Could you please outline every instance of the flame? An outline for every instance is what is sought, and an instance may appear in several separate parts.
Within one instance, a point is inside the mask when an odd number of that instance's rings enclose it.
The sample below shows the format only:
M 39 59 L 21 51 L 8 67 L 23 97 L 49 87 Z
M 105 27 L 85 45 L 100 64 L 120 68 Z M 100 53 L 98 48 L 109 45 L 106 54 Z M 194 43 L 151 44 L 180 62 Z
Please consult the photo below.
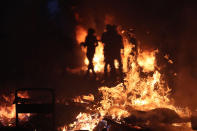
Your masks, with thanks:
M 15 108 L 15 104 L 13 104 L 15 98 L 14 94 L 9 95 L 11 96 L 7 96 L 3 95 L 3 98 L 6 104 L 4 104 L 2 103 L 0 107 L 0 123 L 5 126 L 14 126 L 16 112 Z M 29 116 L 30 116 L 29 112 L 28 114 L 19 114 L 19 120 L 23 121 L 27 121 Z M 22 93 L 18 93 L 18 97 L 23 98 L 29 98 L 28 93 L 26 92 L 20 92 Z
M 153 52 L 143 52 L 139 55 L 137 59 L 138 59 L 137 64 L 134 60 L 131 64 L 132 67 L 128 73 L 125 79 L 126 82 L 118 85 L 112 88 L 106 87 L 102 87 L 98 89 L 102 93 L 103 97 L 103 98 L 100 103 L 102 105 L 99 109 L 103 115 L 103 116 L 107 115 L 114 116 L 118 119 L 122 118 L 129 115 L 130 113 L 129 114 L 130 109 L 132 109 L 144 111 L 148 111 L 157 108 L 168 108 L 176 111 L 179 115 L 183 117 L 186 116 L 190 116 L 190 112 L 189 110 L 185 108 L 183 109 L 175 107 L 172 100 L 169 97 L 171 90 L 168 86 L 166 86 L 165 82 L 162 78 L 162 74 L 155 68 L 156 66 L 155 51 L 151 51 Z M 147 72 L 154 71 L 153 75 L 149 75 L 145 78 L 140 76 L 139 66 L 142 66 L 143 70 Z M 119 110 L 119 109 L 124 110 L 124 112 L 119 114 L 110 114 L 112 109 L 114 110 L 114 107 Z
M 73 100 L 74 102 L 79 103 L 87 103 L 87 101 L 94 101 L 94 95 L 92 94 L 87 94 L 89 95 L 84 95 L 75 97 Z
M 80 43 L 85 41 L 85 37 L 87 36 L 87 30 L 81 26 L 79 25 L 77 26 L 76 27 L 76 39 L 78 44 L 80 44 Z
M 92 108 L 90 113 L 81 113 L 77 116 L 77 120 L 72 124 L 68 125 L 70 129 L 78 130 L 82 129 L 93 130 L 99 122 L 105 117 L 111 117 L 114 121 L 121 122 L 122 119 L 131 115 L 133 111 L 137 110 L 140 111 L 149 111 L 153 109 L 160 108 L 167 108 L 173 110 L 181 117 L 190 117 L 191 111 L 187 108 L 175 107 L 173 99 L 169 97 L 171 90 L 163 79 L 165 74 L 161 74 L 159 66 L 157 67 L 156 55 L 159 51 L 158 50 L 148 51 L 149 50 L 144 51 L 137 48 L 137 53 L 132 50 L 133 46 L 124 36 L 123 38 L 124 46 L 124 50 L 121 51 L 121 55 L 123 64 L 123 69 L 126 73 L 126 77 L 124 79 L 124 83 L 121 83 L 116 86 L 112 87 L 101 87 L 98 89 L 102 96 L 101 100 L 100 100 L 98 105 L 95 106 L 98 108 Z M 98 58 L 104 54 L 100 53 L 99 55 L 95 54 L 94 58 Z M 100 65 L 104 64 L 101 61 Z M 131 55 L 132 52 L 135 55 Z M 115 65 L 117 66 L 117 61 Z M 95 71 L 100 71 L 99 69 Z M 92 107 L 88 107 L 88 109 Z
M 156 51 L 150 52 L 146 51 L 146 52 L 139 53 L 139 55 L 137 59 L 138 64 L 142 67 L 143 67 L 143 71 L 146 72 L 154 71 L 155 65 L 155 53 L 159 52 L 157 51 L 159 50 L 154 50 Z
M 170 59 L 168 54 L 167 53 L 164 57 L 167 61 L 168 59 L 168 63 L 173 64 L 173 61 Z
M 95 72 L 103 72 L 104 70 L 104 58 L 103 51 L 104 45 L 100 42 L 98 42 L 98 46 L 96 48 L 95 54 L 93 60 L 94 68 Z
M 62 131 L 67 131 L 68 130 L 67 126 L 62 126 L 64 127 L 60 127 L 59 130 Z
M 98 114 L 90 115 L 92 114 L 85 113 L 81 113 L 81 111 L 77 117 L 76 116 L 77 121 L 72 124 L 69 125 L 70 128 L 72 128 L 72 130 L 87 130 L 91 131 L 96 127 L 100 120 L 98 116 Z
M 132 59 L 129 57 L 131 57 L 130 53 L 132 52 L 132 48 L 135 46 L 133 45 L 130 43 L 129 43 L 128 39 L 123 36 L 123 40 L 124 50 L 121 51 L 122 62 L 123 66 L 123 72 L 128 72 L 129 61 L 127 61 Z
M 94 101 L 94 95 L 90 94 L 86 96 L 84 94 L 83 99 L 85 99 L 83 100 Z
M 137 56 L 137 61 L 135 61 L 135 56 L 129 56 L 131 60 L 130 63 L 131 67 L 129 71 L 127 72 L 124 83 L 121 83 L 114 87 L 101 87 L 97 90 L 102 94 L 102 98 L 98 105 L 100 105 L 98 108 L 94 109 L 96 117 L 92 117 L 92 114 L 86 113 L 80 113 L 77 117 L 77 121 L 76 121 L 68 127 L 72 129 L 84 129 L 93 130 L 99 122 L 102 119 L 107 116 L 111 118 L 116 121 L 121 121 L 121 119 L 127 117 L 132 114 L 132 111 L 136 110 L 143 111 L 147 111 L 158 108 L 167 108 L 175 111 L 179 116 L 184 117 L 189 117 L 191 114 L 189 108 L 182 108 L 174 106 L 173 100 L 169 98 L 171 90 L 167 85 L 163 79 L 162 80 L 163 76 L 156 67 L 156 60 L 155 55 L 158 50 L 148 51 L 140 52 L 139 56 Z M 148 73 L 153 71 L 153 75 L 150 74 L 145 77 L 142 77 L 139 68 L 144 69 L 141 71 Z

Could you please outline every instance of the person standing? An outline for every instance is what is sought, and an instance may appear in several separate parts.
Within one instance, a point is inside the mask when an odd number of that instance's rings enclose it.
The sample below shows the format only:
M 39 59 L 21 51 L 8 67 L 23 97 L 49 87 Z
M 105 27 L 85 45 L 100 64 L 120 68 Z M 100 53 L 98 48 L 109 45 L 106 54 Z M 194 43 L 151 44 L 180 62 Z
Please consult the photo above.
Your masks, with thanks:
M 96 75 L 94 70 L 93 59 L 95 53 L 95 49 L 97 45 L 98 47 L 98 41 L 95 35 L 95 30 L 91 28 L 88 29 L 88 34 L 85 39 L 85 43 L 81 44 L 85 47 L 87 47 L 87 51 L 86 55 L 88 59 L 89 63 L 87 73 L 88 76 L 90 71 L 91 70 L 93 71 L 91 72 L 95 75 Z
M 119 64 L 119 71 L 122 75 L 122 65 L 121 55 L 120 53 L 122 48 L 123 50 L 122 36 L 117 33 L 116 26 L 114 25 L 108 25 L 110 24 L 106 25 L 106 32 L 103 33 L 101 41 L 102 41 L 103 44 L 104 42 L 104 53 L 105 61 L 104 72 L 106 77 L 107 73 L 107 66 L 109 65 L 111 69 L 111 74 L 114 74 L 116 71 L 114 63 L 114 60 L 117 60 Z

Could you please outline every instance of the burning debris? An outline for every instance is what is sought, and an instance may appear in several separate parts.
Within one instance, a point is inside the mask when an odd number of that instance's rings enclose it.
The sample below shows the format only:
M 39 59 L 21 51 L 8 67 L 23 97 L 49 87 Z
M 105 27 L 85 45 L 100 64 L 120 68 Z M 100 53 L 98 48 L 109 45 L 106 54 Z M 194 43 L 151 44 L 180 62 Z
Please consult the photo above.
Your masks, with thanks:
M 4 126 L 15 126 L 15 121 L 16 113 L 14 101 L 15 99 L 14 93 L 13 93 L 9 96 L 2 95 L 4 96 L 2 96 L 2 100 L 0 108 L 0 123 Z M 30 116 L 30 114 L 20 114 L 19 117 L 20 121 L 26 122 Z M 29 96 L 27 92 L 20 92 L 18 95 L 19 98 L 29 98 Z
M 72 124 L 63 127 L 64 130 L 96 130 L 100 124 L 106 119 L 110 120 L 117 124 L 128 125 L 132 128 L 139 129 L 144 128 L 148 128 L 156 123 L 157 125 L 162 123 L 174 126 L 184 125 L 186 129 L 190 129 L 192 127 L 190 125 L 186 124 L 191 114 L 189 108 L 181 108 L 174 105 L 173 99 L 170 98 L 171 89 L 168 86 L 164 79 L 164 74 L 161 74 L 160 69 L 157 65 L 156 56 L 159 52 L 158 50 L 149 51 L 147 50 L 145 51 L 139 48 L 135 49 L 135 45 L 129 41 L 125 35 L 121 35 L 123 36 L 124 51 L 123 49 L 121 55 L 123 63 L 123 70 L 126 75 L 123 82 L 113 87 L 100 87 L 98 90 L 101 95 L 101 100 L 93 102 L 93 106 L 87 108 L 87 113 L 81 113 L 76 117 L 76 121 Z M 83 96 L 81 97 L 77 97 L 76 102 L 84 103 Z M 95 54 L 94 59 L 100 58 L 104 54 L 100 53 L 99 54 Z M 165 56 L 169 63 L 174 63 L 169 58 L 169 56 Z M 104 125 L 105 127 L 111 124 Z M 98 66 L 94 63 L 96 68 Z M 91 103 L 94 99 L 89 100 L 91 101 Z M 123 34 L 126 32 L 124 30 Z M 85 62 L 86 66 L 88 64 Z M 98 70 L 94 69 L 97 71 L 102 71 Z M 90 97 L 93 98 L 95 97 L 93 96 Z

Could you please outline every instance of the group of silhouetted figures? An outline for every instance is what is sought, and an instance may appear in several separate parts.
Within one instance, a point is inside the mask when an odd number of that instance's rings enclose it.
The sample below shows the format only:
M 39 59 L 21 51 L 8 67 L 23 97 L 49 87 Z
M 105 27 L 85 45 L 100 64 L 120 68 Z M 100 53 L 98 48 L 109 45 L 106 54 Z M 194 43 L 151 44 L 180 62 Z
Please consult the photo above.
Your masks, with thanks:
M 123 67 L 121 57 L 121 49 L 124 49 L 122 37 L 117 31 L 117 27 L 114 25 L 108 25 L 110 24 L 106 25 L 106 31 L 102 34 L 101 41 L 104 45 L 104 63 L 105 61 L 104 72 L 105 76 L 107 76 L 108 72 L 108 65 L 110 68 L 110 73 L 111 75 L 115 75 L 116 74 L 116 70 L 114 62 L 116 59 L 118 62 L 119 66 L 118 71 L 119 69 L 119 74 L 122 75 L 123 73 Z M 88 70 L 87 69 L 87 73 L 88 75 L 91 69 L 94 76 L 95 74 L 93 62 L 93 58 L 95 53 L 95 50 L 98 45 L 98 41 L 95 35 L 95 30 L 91 28 L 88 30 L 88 34 L 86 37 L 85 41 L 82 45 L 86 47 L 87 47 L 87 54 L 86 54 L 89 61 Z

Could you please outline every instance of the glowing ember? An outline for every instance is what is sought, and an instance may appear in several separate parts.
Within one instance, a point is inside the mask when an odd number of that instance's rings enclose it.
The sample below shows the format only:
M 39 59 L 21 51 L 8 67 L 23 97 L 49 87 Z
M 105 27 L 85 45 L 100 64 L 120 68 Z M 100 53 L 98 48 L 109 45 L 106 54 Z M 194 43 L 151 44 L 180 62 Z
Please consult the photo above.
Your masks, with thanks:
M 3 95 L 3 98 L 5 102 L 4 102 L 5 104 L 2 103 L 0 107 L 0 121 L 2 125 L 7 126 L 14 126 L 15 122 L 15 114 L 16 116 L 15 108 L 15 104 L 13 104 L 15 98 L 14 94 L 9 95 L 11 96 L 7 96 Z M 29 116 L 31 115 L 29 114 L 19 114 L 19 119 L 23 121 L 27 121 Z M 26 92 L 22 92 L 24 93 L 18 93 L 18 97 L 23 98 L 29 98 L 28 93 Z
M 167 61 L 168 59 L 168 63 L 173 64 L 173 61 L 168 57 L 170 56 L 166 54 L 164 57 Z

